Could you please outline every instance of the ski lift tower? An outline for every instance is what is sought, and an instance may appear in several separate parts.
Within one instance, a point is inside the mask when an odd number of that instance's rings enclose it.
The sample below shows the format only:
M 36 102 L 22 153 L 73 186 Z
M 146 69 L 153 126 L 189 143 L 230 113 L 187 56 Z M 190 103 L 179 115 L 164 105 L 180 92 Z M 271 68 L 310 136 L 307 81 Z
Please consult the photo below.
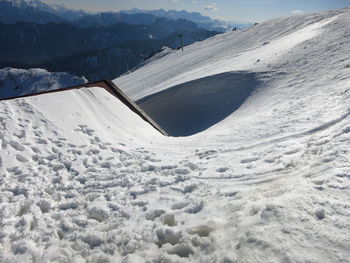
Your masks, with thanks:
M 183 34 L 179 34 L 178 36 L 180 40 L 181 46 L 182 51 L 184 51 L 183 37 Z

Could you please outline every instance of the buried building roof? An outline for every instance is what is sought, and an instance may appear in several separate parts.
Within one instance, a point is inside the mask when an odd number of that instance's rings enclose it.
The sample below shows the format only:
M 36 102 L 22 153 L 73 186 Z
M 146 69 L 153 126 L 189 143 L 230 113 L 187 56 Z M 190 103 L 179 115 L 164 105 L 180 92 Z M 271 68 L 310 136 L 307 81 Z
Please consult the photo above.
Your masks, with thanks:
M 138 115 L 145 121 L 151 125 L 162 134 L 167 136 L 168 134 L 147 114 L 135 103 L 126 96 L 112 81 L 106 80 L 101 81 L 88 83 L 81 85 L 69 87 L 53 90 L 46 91 L 33 94 L 29 94 L 15 97 L 0 99 L 0 101 L 9 100 L 28 97 L 41 95 L 51 93 L 55 93 L 69 90 L 85 88 L 94 87 L 99 87 L 104 89 L 116 97 L 123 103 L 131 110 Z

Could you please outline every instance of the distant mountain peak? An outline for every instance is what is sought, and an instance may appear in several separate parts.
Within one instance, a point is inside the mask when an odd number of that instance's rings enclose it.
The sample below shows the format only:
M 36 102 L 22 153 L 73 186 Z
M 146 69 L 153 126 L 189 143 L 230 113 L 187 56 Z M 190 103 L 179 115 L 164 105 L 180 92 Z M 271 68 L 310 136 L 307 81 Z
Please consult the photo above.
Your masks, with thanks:
M 88 15 L 88 13 L 84 11 L 80 10 L 75 10 L 67 8 L 64 5 L 48 4 L 40 0 L 0 0 L 0 22 L 9 23 L 13 23 L 21 21 L 32 22 L 36 23 L 59 22 L 63 22 L 63 20 L 75 20 L 83 16 Z
M 147 14 L 151 14 L 158 17 L 164 17 L 171 20 L 184 19 L 189 20 L 196 23 L 200 27 L 208 30 L 224 32 L 229 30 L 235 27 L 238 28 L 243 28 L 252 25 L 252 23 L 239 22 L 231 23 L 216 19 L 211 18 L 203 15 L 198 12 L 189 12 L 185 10 L 168 10 L 162 9 L 148 10 L 144 10 L 135 8 L 133 9 L 120 11 L 120 13 L 131 14 L 139 14 L 143 13 Z

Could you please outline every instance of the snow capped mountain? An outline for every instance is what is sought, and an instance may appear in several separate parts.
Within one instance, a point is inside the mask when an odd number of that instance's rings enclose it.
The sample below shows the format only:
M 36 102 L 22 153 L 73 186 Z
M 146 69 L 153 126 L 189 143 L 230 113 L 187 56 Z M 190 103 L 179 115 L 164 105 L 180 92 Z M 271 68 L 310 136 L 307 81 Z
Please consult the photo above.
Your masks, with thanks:
M 226 32 L 234 27 L 240 28 L 244 28 L 252 25 L 252 23 L 237 22 L 231 23 L 227 23 L 227 22 L 201 15 L 200 13 L 196 12 L 188 12 L 184 10 L 179 11 L 175 10 L 166 10 L 162 9 L 154 10 L 148 10 L 133 9 L 129 10 L 123 10 L 119 13 L 130 14 L 150 14 L 159 17 L 163 17 L 169 19 L 175 20 L 180 19 L 185 19 L 197 23 L 197 25 L 205 29 L 210 30 L 222 32 Z
M 80 27 L 103 26 L 108 26 L 112 25 L 116 23 L 124 23 L 136 25 L 147 25 L 155 22 L 158 17 L 150 14 L 131 14 L 112 12 L 102 12 L 104 13 L 93 14 L 82 17 L 73 23 Z
M 39 1 L 35 1 L 15 0 L 14 1 L 10 0 L 0 0 L 0 23 L 12 24 L 19 22 L 26 22 L 43 24 L 52 22 L 53 23 L 57 23 L 65 21 L 59 16 L 50 12 L 44 11 L 38 8 L 37 6 L 43 4 Z
M 80 27 L 99 26 L 108 26 L 117 23 L 125 23 L 138 25 L 143 24 L 149 24 L 154 22 L 158 18 L 164 18 L 172 20 L 186 19 L 195 23 L 200 27 L 207 30 L 222 32 L 232 29 L 233 27 L 244 28 L 252 25 L 252 23 L 246 23 L 240 22 L 230 23 L 204 16 L 199 13 L 192 13 L 184 11 L 168 10 L 158 9 L 160 10 L 141 10 L 139 9 L 125 10 L 118 12 L 111 12 L 91 13 L 81 10 L 69 9 L 62 5 L 48 4 L 40 0 L 0 0 L 0 23 L 6 23 L 27 22 L 43 24 L 45 23 L 70 22 Z
M 88 81 L 83 77 L 79 77 L 73 76 L 67 73 L 59 72 L 49 72 L 43 69 L 31 69 L 27 70 L 23 69 L 5 68 L 0 70 L 0 99 L 5 98 L 14 97 L 22 95 L 33 94 L 44 91 L 58 89 L 66 87 L 74 86 L 86 83 Z
M 46 3 L 39 0 L 19 0 L 21 1 L 25 1 L 28 5 L 43 11 L 54 14 L 61 17 L 62 18 L 71 21 L 78 19 L 89 14 L 88 12 L 81 10 L 76 10 L 67 8 L 63 5 L 51 4 L 46 4 Z
M 0 22 L 5 23 L 28 22 L 37 23 L 41 24 L 53 22 L 55 23 L 60 22 L 65 22 L 65 20 L 74 20 L 86 15 L 88 15 L 88 13 L 81 10 L 75 10 L 69 9 L 61 5 L 50 5 L 43 2 L 39 0 L 0 0 Z
M 0 102 L 0 262 L 9 262 L 274 262 L 350 262 L 350 215 L 349 211 L 350 193 L 350 124 L 350 63 L 348 54 L 350 47 L 350 8 L 338 10 L 271 20 L 248 29 L 219 35 L 177 51 L 164 50 L 142 67 L 117 79 L 115 83 L 167 128 L 179 127 L 175 132 L 186 137 L 164 137 L 104 89 L 94 87 Z

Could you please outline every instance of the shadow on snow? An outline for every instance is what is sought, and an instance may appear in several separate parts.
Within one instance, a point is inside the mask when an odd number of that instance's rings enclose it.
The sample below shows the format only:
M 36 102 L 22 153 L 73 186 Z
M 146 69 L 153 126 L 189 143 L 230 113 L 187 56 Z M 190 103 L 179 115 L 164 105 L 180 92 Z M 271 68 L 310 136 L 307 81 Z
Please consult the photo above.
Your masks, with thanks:
M 263 73 L 258 73 L 239 71 L 234 72 L 228 72 L 207 77 L 181 84 L 143 98 L 136 103 L 148 114 L 171 136 L 189 136 L 205 130 L 226 118 L 239 108 L 257 87 L 262 83 Z

